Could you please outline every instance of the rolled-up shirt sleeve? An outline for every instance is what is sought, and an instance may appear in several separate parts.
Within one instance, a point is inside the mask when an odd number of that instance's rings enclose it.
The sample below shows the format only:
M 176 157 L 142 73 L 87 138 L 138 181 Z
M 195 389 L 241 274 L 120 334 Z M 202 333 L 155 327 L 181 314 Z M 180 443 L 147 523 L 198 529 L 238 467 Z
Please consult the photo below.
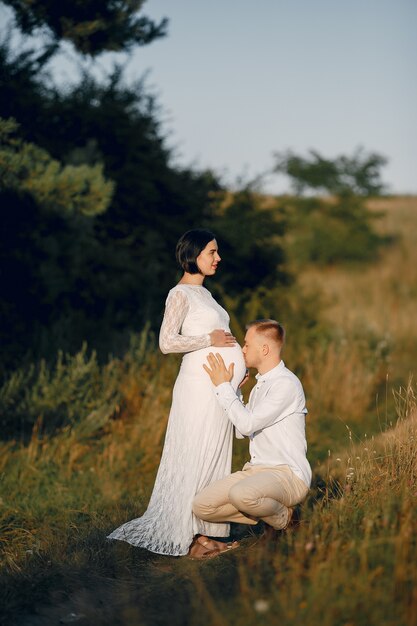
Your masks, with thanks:
M 266 396 L 252 409 L 242 404 L 239 399 L 230 383 L 222 383 L 213 389 L 218 401 L 239 433 L 245 436 L 249 436 L 258 431 L 272 425 L 288 416 L 294 412 L 294 405 L 296 398 L 296 389 L 291 381 L 285 379 L 271 386 Z
M 181 334 L 181 328 L 185 318 L 189 309 L 189 305 L 187 297 L 183 291 L 177 290 L 168 296 L 166 303 L 164 316 L 160 331 L 159 340 L 159 345 L 161 350 L 164 354 L 189 352 L 211 346 L 211 341 L 210 333 L 196 336 L 185 336 Z

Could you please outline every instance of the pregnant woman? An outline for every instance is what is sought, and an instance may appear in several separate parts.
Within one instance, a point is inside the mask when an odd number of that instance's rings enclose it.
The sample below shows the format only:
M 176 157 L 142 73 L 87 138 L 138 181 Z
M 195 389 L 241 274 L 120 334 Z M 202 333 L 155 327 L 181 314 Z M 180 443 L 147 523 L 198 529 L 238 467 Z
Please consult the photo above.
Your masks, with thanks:
M 169 292 L 160 333 L 160 347 L 163 353 L 185 353 L 175 384 L 162 457 L 148 508 L 143 516 L 125 523 L 109 535 L 109 539 L 119 539 L 159 554 L 178 556 L 189 554 L 197 558 L 203 558 L 218 552 L 224 544 L 211 540 L 207 536 L 227 537 L 230 531 L 229 524 L 209 523 L 198 519 L 192 512 L 192 502 L 195 495 L 209 484 L 231 474 L 232 424 L 216 400 L 209 377 L 203 368 L 208 354 L 215 348 L 222 356 L 226 364 L 235 363 L 233 385 L 236 389 L 245 375 L 245 365 L 241 349 L 229 329 L 229 316 L 203 285 L 205 277 L 215 275 L 220 259 L 215 235 L 208 230 L 197 229 L 186 232 L 177 243 L 176 257 L 184 273 L 178 284 Z

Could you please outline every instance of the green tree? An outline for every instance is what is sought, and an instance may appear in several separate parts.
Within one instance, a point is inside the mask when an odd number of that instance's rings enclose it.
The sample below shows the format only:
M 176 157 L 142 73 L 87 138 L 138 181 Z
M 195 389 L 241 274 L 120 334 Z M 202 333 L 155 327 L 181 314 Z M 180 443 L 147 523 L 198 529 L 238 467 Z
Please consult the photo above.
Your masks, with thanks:
M 366 198 L 381 193 L 384 188 L 381 178 L 381 168 L 386 162 L 385 158 L 375 153 L 366 154 L 363 150 L 358 150 L 352 157 L 340 156 L 333 160 L 325 158 L 315 151 L 310 151 L 310 159 L 296 155 L 290 151 L 276 155 L 275 172 L 286 174 L 290 179 L 295 195 L 282 198 L 279 202 L 279 206 L 287 216 L 289 233 L 286 242 L 287 253 L 294 266 L 307 263 L 332 264 L 348 261 L 367 261 L 375 258 L 380 248 L 388 239 L 378 234 L 374 226 L 375 220 L 381 215 L 369 210 L 366 203 Z
M 0 258 L 2 293 L 0 304 L 2 357 L 1 367 L 5 368 L 26 353 L 55 323 L 60 329 L 60 339 L 65 338 L 66 330 L 64 320 L 75 311 L 84 309 L 86 317 L 91 299 L 92 286 L 100 282 L 100 277 L 95 270 L 99 248 L 92 228 L 94 216 L 106 210 L 112 198 L 113 183 L 103 177 L 100 166 L 66 166 L 51 157 L 45 150 L 24 141 L 16 135 L 17 125 L 14 120 L 0 120 L 0 201 L 2 224 L 0 242 Z M 78 337 L 79 344 L 83 337 Z
M 84 0 L 78 3 L 71 0 L 25 0 L 3 0 L 3 4 L 13 8 L 17 24 L 24 34 L 34 35 L 47 32 L 53 45 L 57 45 L 62 40 L 70 41 L 80 53 L 94 56 L 106 51 L 126 51 L 136 45 L 145 45 L 166 34 L 167 22 L 165 18 L 157 23 L 140 14 L 145 0 Z
M 30 195 L 42 208 L 70 214 L 95 215 L 104 212 L 109 206 L 114 190 L 114 184 L 104 179 L 101 164 L 91 165 L 64 165 L 54 159 L 44 150 L 32 143 L 25 142 L 16 135 L 18 125 L 14 119 L 5 120 L 0 117 L 0 188 Z
M 381 169 L 387 162 L 386 158 L 376 153 L 366 153 L 363 149 L 359 149 L 350 157 L 342 155 L 332 160 L 323 157 L 316 151 L 310 150 L 310 158 L 304 158 L 295 154 L 291 151 L 275 154 L 275 172 L 289 175 L 295 194 L 301 194 L 306 191 L 311 190 L 337 195 L 353 194 L 359 196 L 379 195 L 385 188 L 381 180 Z

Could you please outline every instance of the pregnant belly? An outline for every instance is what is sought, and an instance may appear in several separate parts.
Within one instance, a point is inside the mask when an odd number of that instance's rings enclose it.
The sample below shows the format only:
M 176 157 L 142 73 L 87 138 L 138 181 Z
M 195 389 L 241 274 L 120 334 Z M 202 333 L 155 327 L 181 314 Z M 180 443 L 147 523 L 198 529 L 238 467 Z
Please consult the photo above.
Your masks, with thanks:
M 203 368 L 203 364 L 208 365 L 207 356 L 210 353 L 218 353 L 222 356 L 227 368 L 233 361 L 234 365 L 234 376 L 232 382 L 235 390 L 245 375 L 246 368 L 241 347 L 238 344 L 233 347 L 215 347 L 213 346 L 188 353 L 183 357 L 180 373 L 189 376 L 210 380 L 208 375 Z

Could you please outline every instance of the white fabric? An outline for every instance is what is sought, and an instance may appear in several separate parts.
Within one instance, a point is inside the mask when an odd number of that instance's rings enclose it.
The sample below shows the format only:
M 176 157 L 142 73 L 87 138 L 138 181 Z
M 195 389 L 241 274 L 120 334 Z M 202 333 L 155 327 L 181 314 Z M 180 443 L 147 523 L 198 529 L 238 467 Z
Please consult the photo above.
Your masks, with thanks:
M 309 487 L 311 483 L 311 468 L 306 457 L 307 445 L 305 434 L 305 419 L 306 409 L 304 392 L 300 381 L 281 361 L 278 365 L 263 375 L 256 375 L 257 383 L 251 392 L 247 407 L 242 404 L 233 387 L 228 383 L 223 383 L 214 388 L 217 399 L 230 420 L 241 434 L 250 437 L 249 449 L 251 456 L 250 464 L 268 466 L 287 465 Z
M 162 456 L 153 491 L 147 511 L 142 517 L 127 522 L 110 534 L 108 538 L 123 540 L 156 553 L 178 556 L 187 554 L 194 535 L 198 533 L 214 536 L 229 536 L 229 524 L 218 524 L 201 521 L 192 512 L 192 502 L 195 494 L 213 482 L 222 479 L 231 472 L 231 459 L 233 426 L 216 400 L 210 379 L 202 366 L 212 348 L 202 347 L 184 355 L 179 373 L 174 386 L 172 403 Z M 185 339 L 188 346 L 199 345 L 200 339 L 218 327 L 229 331 L 229 315 L 212 297 L 209 291 L 202 286 L 178 285 L 169 292 L 161 332 L 161 348 L 178 352 L 181 342 Z M 240 346 L 214 349 L 225 358 L 226 365 L 235 362 L 235 375 L 230 387 L 234 394 L 245 373 L 245 366 Z
M 163 321 L 161 327 L 159 339 L 159 345 L 161 350 L 164 354 L 171 353 L 192 351 L 210 346 L 211 339 L 209 334 L 205 334 L 193 336 L 185 336 L 179 333 L 190 308 L 189 300 L 184 289 L 172 289 L 167 299 L 167 304 Z M 204 294 L 205 290 L 200 292 Z

